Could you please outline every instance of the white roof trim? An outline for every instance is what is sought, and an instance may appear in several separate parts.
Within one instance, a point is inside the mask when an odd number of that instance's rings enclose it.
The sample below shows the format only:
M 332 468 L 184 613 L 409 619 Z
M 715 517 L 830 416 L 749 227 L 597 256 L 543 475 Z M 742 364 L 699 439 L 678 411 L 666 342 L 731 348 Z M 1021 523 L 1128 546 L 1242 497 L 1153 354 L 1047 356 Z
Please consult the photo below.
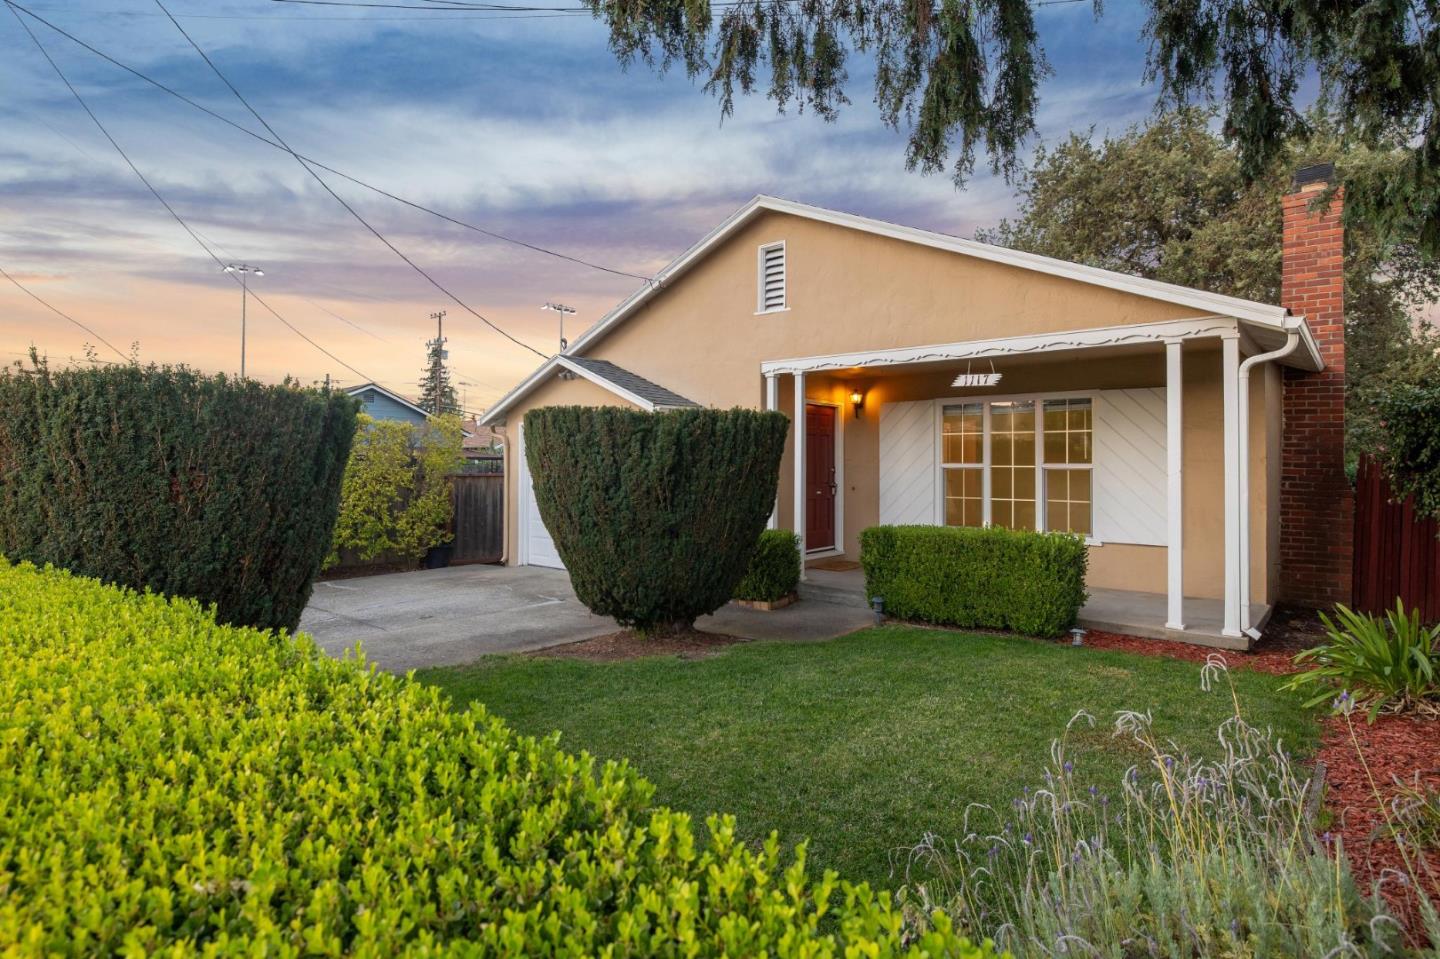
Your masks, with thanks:
M 1007 356 L 1190 340 L 1207 337 L 1238 336 L 1245 321 L 1218 315 L 1189 319 L 1165 321 L 952 343 L 844 353 L 764 361 L 761 365 L 761 373 L 767 376 L 967 359 L 982 359 Z M 1294 357 L 1301 361 L 1310 359 L 1301 354 Z
M 428 418 L 430 414 L 415 403 L 374 382 L 370 382 L 344 390 L 349 395 L 354 396 L 366 390 L 374 390 L 418 413 Z
M 720 243 L 758 215 L 771 210 L 974 257 L 1190 307 L 1209 315 L 1223 315 L 1278 329 L 1287 329 L 1288 311 L 1283 307 L 1212 293 L 941 234 L 760 194 L 725 220 L 701 240 L 659 272 L 653 281 L 629 296 L 573 342 L 565 352 L 579 355 Z M 1313 348 L 1313 339 L 1305 338 Z
M 553 373 L 562 368 L 582 377 L 633 404 L 646 412 L 668 409 L 626 389 L 562 355 L 555 355 L 545 362 L 533 373 L 508 393 L 478 420 L 478 425 L 487 426 L 504 421 L 504 413 L 520 399 L 540 385 Z

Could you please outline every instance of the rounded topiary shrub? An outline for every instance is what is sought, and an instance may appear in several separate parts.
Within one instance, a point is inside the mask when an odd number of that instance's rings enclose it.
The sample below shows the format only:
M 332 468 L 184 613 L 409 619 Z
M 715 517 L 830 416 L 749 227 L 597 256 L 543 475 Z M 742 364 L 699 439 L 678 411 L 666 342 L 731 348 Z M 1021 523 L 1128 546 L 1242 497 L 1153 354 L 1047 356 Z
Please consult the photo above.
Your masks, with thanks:
M 525 447 L 539 511 L 569 572 L 577 596 L 590 610 L 647 633 L 688 628 L 697 616 L 712 612 L 729 601 L 773 507 L 788 419 L 782 414 L 741 409 L 725 410 L 688 409 L 654 414 L 611 407 L 551 407 L 530 411 L 524 421 Z
M 357 402 L 347 396 L 199 373 L 185 368 L 129 365 L 58 371 L 40 365 L 0 373 L 0 553 L 12 560 L 49 564 L 113 583 L 214 604 L 220 622 L 264 628 L 295 628 L 329 547 L 338 509 L 341 480 L 356 427 Z
M 775 602 L 793 594 L 798 587 L 801 561 L 798 537 L 791 530 L 767 529 L 761 533 L 745 574 L 733 593 L 735 599 L 763 602 Z

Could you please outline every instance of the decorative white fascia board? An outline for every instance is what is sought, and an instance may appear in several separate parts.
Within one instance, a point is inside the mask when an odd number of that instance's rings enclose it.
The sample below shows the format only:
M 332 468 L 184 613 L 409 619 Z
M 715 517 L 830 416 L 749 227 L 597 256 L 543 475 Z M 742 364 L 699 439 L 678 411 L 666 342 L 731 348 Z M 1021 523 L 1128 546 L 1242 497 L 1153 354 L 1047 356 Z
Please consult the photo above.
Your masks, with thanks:
M 763 212 L 778 212 L 1021 268 L 1189 307 L 1218 315 L 1231 316 L 1271 327 L 1282 328 L 1288 312 L 1282 307 L 1134 276 L 832 210 L 760 194 L 732 214 L 662 270 L 651 281 L 623 301 L 572 343 L 566 352 L 578 355 L 594 343 L 734 232 Z
M 1067 350 L 1101 348 L 1229 335 L 1235 335 L 1239 320 L 1218 316 L 1134 325 L 1100 328 L 947 344 L 859 352 L 768 361 L 762 362 L 761 371 L 766 375 L 821 371 L 1034 354 Z

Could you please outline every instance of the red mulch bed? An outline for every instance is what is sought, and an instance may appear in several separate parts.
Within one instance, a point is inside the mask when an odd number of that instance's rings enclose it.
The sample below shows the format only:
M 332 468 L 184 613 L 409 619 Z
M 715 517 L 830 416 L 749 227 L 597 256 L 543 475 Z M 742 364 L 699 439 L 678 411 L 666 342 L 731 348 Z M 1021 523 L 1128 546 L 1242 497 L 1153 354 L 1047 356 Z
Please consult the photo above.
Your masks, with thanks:
M 1408 872 L 1404 856 L 1387 829 L 1386 814 L 1403 785 L 1440 789 L 1440 720 L 1410 716 L 1381 716 L 1369 725 L 1357 711 L 1348 726 L 1343 716 L 1331 716 L 1322 721 L 1323 735 L 1317 759 L 1326 765 L 1326 807 L 1333 817 L 1329 830 L 1342 837 L 1357 880 L 1364 886 L 1379 879 L 1387 899 L 1413 932 L 1419 927 L 1418 899 L 1402 878 Z M 1440 848 L 1411 850 L 1410 865 L 1433 902 L 1440 904 Z
M 1329 832 L 1341 838 L 1361 888 L 1380 880 L 1384 894 L 1414 938 L 1420 929 L 1416 890 L 1402 878 L 1408 871 L 1399 846 L 1387 833 L 1385 812 L 1403 784 L 1440 790 L 1440 720 L 1411 716 L 1382 716 L 1370 725 L 1359 712 L 1353 716 L 1354 742 L 1344 717 L 1330 716 L 1321 720 L 1322 737 L 1316 760 L 1326 765 L 1325 807 L 1331 818 Z M 1323 628 L 1311 611 L 1281 608 L 1266 627 L 1264 640 L 1251 652 L 1221 651 L 1173 642 L 1093 631 L 1086 632 L 1085 643 L 1093 647 L 1200 662 L 1219 651 L 1231 668 L 1247 668 L 1278 675 L 1296 671 L 1292 656 L 1325 638 Z M 1433 901 L 1440 905 L 1440 848 L 1411 853 L 1411 865 Z
M 697 659 L 707 657 L 724 648 L 747 640 L 733 636 L 693 630 L 662 637 L 643 637 L 630 629 L 590 639 L 536 651 L 530 655 L 549 658 L 571 658 L 597 662 L 621 661 L 650 656 L 673 655 L 683 659 Z

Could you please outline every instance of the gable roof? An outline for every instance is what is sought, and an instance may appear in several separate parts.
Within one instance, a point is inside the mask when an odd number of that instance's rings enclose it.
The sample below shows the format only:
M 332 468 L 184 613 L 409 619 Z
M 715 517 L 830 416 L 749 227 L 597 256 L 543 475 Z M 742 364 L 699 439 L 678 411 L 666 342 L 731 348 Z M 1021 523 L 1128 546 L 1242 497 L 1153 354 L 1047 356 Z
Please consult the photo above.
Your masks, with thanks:
M 1165 302 L 1193 307 L 1205 314 L 1232 317 L 1280 332 L 1297 331 L 1319 365 L 1319 352 L 1307 327 L 1283 307 L 1199 290 L 933 232 L 765 195 L 758 195 L 655 275 L 655 279 L 628 297 L 573 342 L 565 352 L 571 356 L 586 350 L 740 229 L 766 212 L 782 213 L 1024 269 L 1032 270 Z
M 682 408 L 696 408 L 698 404 L 674 392 L 607 361 L 591 358 L 560 354 L 552 357 L 486 412 L 478 421 L 483 427 L 503 419 L 503 414 L 521 398 L 546 380 L 552 374 L 564 369 L 588 380 L 648 412 Z
M 542 381 L 560 363 L 645 408 L 659 408 L 621 390 L 625 388 L 581 364 L 603 364 L 582 354 L 747 224 L 768 212 L 777 212 L 967 256 L 1196 309 L 1205 317 L 1229 317 L 1266 332 L 1269 338 L 1296 332 L 1302 343 L 1293 363 L 1316 371 L 1325 368 L 1318 347 L 1303 316 L 1294 316 L 1284 307 L 1172 284 L 897 224 L 766 195 L 757 195 L 655 275 L 653 279 L 624 300 L 569 345 L 565 352 L 549 360 L 487 412 L 481 423 L 494 423 L 503 412 Z
M 345 389 L 347 395 L 355 396 L 367 390 L 372 390 L 392 400 L 417 413 L 428 418 L 430 414 L 415 403 L 374 382 L 368 382 L 357 386 Z

